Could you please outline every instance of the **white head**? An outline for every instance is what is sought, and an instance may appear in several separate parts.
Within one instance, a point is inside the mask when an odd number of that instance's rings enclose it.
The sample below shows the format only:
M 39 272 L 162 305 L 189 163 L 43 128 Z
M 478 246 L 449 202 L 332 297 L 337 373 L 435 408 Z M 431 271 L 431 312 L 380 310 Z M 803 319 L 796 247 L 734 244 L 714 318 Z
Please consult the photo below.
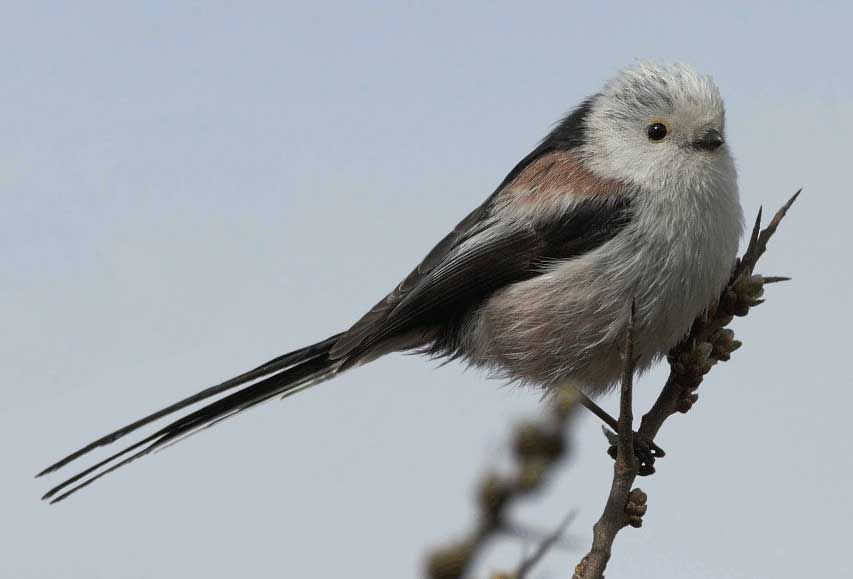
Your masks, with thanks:
M 625 70 L 605 85 L 601 93 L 592 98 L 584 117 L 584 142 L 579 151 L 590 170 L 602 177 L 630 183 L 647 190 L 672 192 L 719 186 L 736 189 L 736 176 L 733 162 L 725 141 L 724 105 L 718 89 L 711 79 L 682 64 L 666 65 L 643 63 Z

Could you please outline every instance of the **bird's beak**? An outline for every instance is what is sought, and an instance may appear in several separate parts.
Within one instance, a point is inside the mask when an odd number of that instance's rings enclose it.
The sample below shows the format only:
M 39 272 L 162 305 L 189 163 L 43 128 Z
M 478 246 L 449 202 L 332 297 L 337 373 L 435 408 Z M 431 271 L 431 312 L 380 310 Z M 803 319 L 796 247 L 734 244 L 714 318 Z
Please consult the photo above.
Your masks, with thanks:
M 718 148 L 725 142 L 720 132 L 715 129 L 706 129 L 699 138 L 692 143 L 695 148 L 707 151 L 712 151 Z

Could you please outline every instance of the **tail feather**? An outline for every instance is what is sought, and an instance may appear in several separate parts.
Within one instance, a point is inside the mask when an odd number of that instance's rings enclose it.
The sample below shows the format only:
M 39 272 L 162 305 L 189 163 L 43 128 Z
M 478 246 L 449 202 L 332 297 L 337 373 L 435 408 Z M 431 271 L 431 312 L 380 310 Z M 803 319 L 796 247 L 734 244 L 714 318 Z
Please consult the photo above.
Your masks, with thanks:
M 279 395 L 286 396 L 332 377 L 338 372 L 341 362 L 330 360 L 328 353 L 338 336 L 325 341 L 282 356 L 228 381 L 200 392 L 99 439 L 66 457 L 43 471 L 39 476 L 56 470 L 96 448 L 110 443 L 143 426 L 192 404 L 259 378 L 263 379 L 204 406 L 174 421 L 150 435 L 71 477 L 49 491 L 41 498 L 52 499 L 51 503 L 60 501 L 109 473 L 153 451 L 166 447 L 238 413 Z

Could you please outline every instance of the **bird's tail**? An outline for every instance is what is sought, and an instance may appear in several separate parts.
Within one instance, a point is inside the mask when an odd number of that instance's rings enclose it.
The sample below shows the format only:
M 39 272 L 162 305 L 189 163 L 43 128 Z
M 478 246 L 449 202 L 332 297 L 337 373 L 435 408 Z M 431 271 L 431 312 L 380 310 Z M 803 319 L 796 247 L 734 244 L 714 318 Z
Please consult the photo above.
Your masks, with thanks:
M 166 447 L 238 413 L 278 396 L 284 397 L 331 378 L 337 374 L 344 360 L 333 360 L 329 354 L 340 334 L 326 340 L 278 357 L 254 369 L 188 397 L 102 437 L 63 458 L 35 476 L 39 477 L 51 473 L 97 448 L 108 444 L 158 420 L 202 401 L 231 390 L 235 391 L 186 414 L 140 440 L 69 478 L 46 493 L 42 498 L 53 503 L 60 501 L 109 473 L 153 451 Z

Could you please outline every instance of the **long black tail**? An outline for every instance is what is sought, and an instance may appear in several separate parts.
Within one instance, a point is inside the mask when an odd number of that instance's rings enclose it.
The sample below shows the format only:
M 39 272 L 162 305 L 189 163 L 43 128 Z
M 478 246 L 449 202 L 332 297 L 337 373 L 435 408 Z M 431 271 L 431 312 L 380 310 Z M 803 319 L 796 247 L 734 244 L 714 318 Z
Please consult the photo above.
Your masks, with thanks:
M 55 504 L 107 474 L 153 451 L 175 443 L 192 434 L 214 425 L 222 420 L 274 397 L 290 395 L 312 385 L 329 379 L 337 373 L 342 361 L 330 359 L 329 353 L 340 335 L 336 335 L 326 340 L 276 358 L 236 377 L 201 391 L 100 438 L 63 458 L 35 476 L 39 477 L 55 471 L 95 449 L 109 444 L 136 430 L 187 407 L 221 393 L 249 384 L 174 421 L 150 435 L 80 472 L 48 491 L 42 498 Z

